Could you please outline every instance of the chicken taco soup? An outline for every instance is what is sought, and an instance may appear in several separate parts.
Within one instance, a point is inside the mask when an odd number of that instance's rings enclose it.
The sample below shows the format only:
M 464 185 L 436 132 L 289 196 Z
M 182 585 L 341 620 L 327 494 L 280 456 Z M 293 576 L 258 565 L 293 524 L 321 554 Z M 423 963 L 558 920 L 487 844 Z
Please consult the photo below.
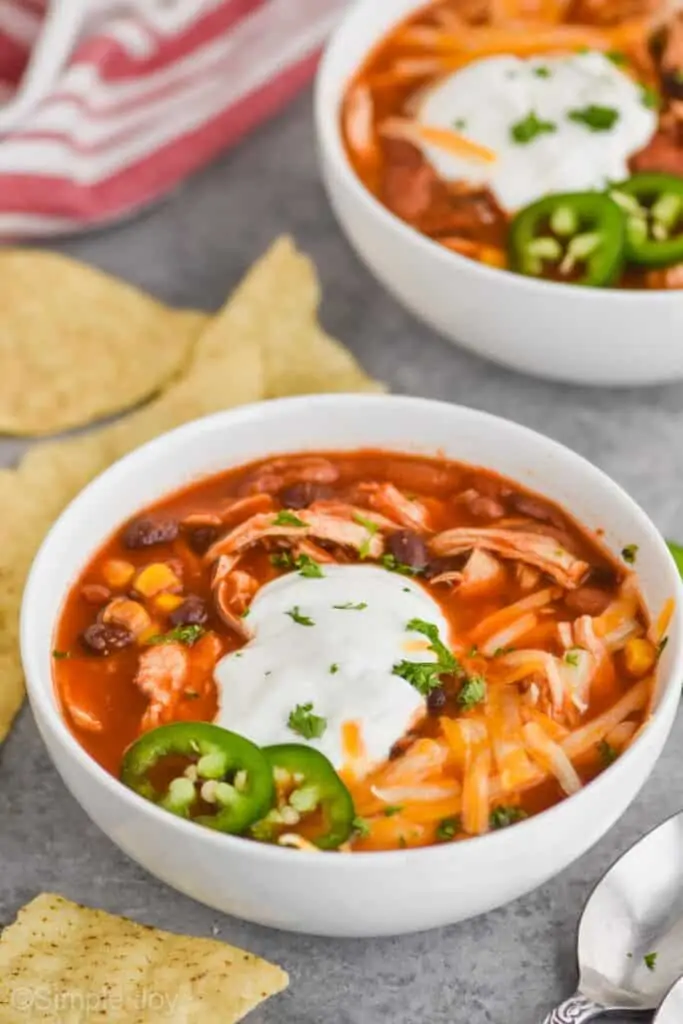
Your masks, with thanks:
M 514 824 L 579 791 L 627 749 L 646 718 L 666 622 L 651 627 L 633 573 L 637 550 L 629 545 L 617 561 L 563 509 L 492 472 L 452 462 L 381 451 L 286 456 L 245 466 L 190 485 L 126 522 L 89 563 L 68 595 L 54 635 L 54 678 L 63 713 L 77 740 L 103 767 L 143 797 L 204 827 L 286 847 L 357 852 L 400 849 L 461 840 Z
M 342 107 L 342 129 L 348 157 L 361 181 L 394 214 L 444 248 L 489 265 L 548 280 L 591 286 L 666 289 L 683 287 L 683 13 L 672 13 L 668 0 L 439 0 L 419 9 L 378 44 L 348 86 Z

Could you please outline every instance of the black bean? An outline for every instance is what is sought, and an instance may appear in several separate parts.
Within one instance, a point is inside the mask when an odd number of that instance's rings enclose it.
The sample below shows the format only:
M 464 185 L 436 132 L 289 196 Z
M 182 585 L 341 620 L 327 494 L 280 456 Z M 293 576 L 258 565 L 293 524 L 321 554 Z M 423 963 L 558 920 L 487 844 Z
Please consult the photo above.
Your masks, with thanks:
M 619 576 L 615 569 L 609 566 L 592 566 L 587 575 L 584 581 L 587 585 L 609 588 L 614 587 L 619 583 Z
M 218 527 L 210 525 L 205 525 L 192 528 L 188 532 L 187 538 L 190 548 L 197 554 L 201 555 L 205 553 L 218 537 L 220 532 Z
M 155 519 L 148 517 L 141 517 L 130 522 L 123 532 L 123 545 L 129 549 L 137 549 L 171 542 L 177 537 L 179 528 L 177 521 L 170 519 Z
M 134 640 L 133 634 L 126 627 L 113 623 L 96 622 L 86 628 L 79 638 L 83 647 L 90 653 L 102 656 L 107 656 L 132 644 Z
M 517 493 L 511 495 L 508 499 L 508 503 L 514 512 L 544 523 L 549 523 L 562 529 L 565 525 L 563 517 L 551 506 L 546 504 L 540 500 L 524 494 Z
M 663 73 L 662 80 L 663 88 L 665 94 L 673 99 L 678 100 L 683 99 L 683 80 L 679 72 L 667 72 Z
M 279 494 L 280 501 L 286 508 L 295 509 L 302 509 L 308 507 L 316 501 L 331 499 L 334 495 L 334 491 L 327 485 L 309 481 L 303 481 L 283 487 Z
M 390 536 L 387 543 L 388 549 L 398 562 L 416 569 L 423 569 L 428 560 L 427 548 L 423 539 L 416 533 L 410 530 L 400 530 Z
M 447 703 L 447 696 L 445 690 L 441 687 L 437 687 L 430 691 L 427 698 L 427 707 L 430 714 L 439 714 Z
M 208 617 L 208 612 L 204 600 L 200 597 L 196 595 L 189 595 L 169 616 L 169 621 L 172 626 L 191 625 L 201 625 L 205 623 Z
M 565 597 L 565 606 L 578 615 L 588 615 L 592 617 L 597 617 L 605 611 L 612 599 L 612 595 L 606 590 L 599 587 L 583 586 L 569 592 Z

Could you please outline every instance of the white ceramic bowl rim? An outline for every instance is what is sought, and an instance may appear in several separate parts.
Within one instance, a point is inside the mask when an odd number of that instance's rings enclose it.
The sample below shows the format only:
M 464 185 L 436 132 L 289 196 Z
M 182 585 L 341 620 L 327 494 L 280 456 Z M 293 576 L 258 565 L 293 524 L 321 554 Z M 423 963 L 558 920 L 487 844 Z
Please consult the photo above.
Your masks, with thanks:
M 538 279 L 518 274 L 506 268 L 495 268 L 446 249 L 402 220 L 379 201 L 364 185 L 348 159 L 341 132 L 341 104 L 344 90 L 330 84 L 333 64 L 346 47 L 348 36 L 364 35 L 364 11 L 376 5 L 377 0 L 359 0 L 351 8 L 329 41 L 318 71 L 315 90 L 315 115 L 318 133 L 328 157 L 334 160 L 347 188 L 377 217 L 416 247 L 446 262 L 468 265 L 471 272 L 494 278 L 502 274 L 515 281 L 519 288 L 535 292 L 565 290 L 573 286 L 564 283 Z M 586 302 L 603 303 L 647 303 L 655 306 L 680 302 L 680 292 L 673 289 L 647 289 L 592 288 L 573 285 L 576 295 Z M 413 0 L 411 9 L 415 12 L 427 5 L 428 0 Z M 363 61 L 368 57 L 375 44 L 375 39 L 368 39 Z M 331 90 L 334 96 L 334 109 L 330 112 L 327 95 Z M 402 13 L 393 24 L 399 25 L 410 14 Z
M 418 416 L 421 409 L 442 406 L 452 408 L 452 403 L 402 396 L 335 394 L 278 399 L 242 406 L 188 423 L 149 442 L 125 456 L 87 485 L 62 513 L 45 538 L 31 568 L 23 597 L 21 613 L 21 648 L 30 699 L 50 722 L 57 738 L 84 771 L 93 776 L 106 792 L 115 794 L 126 803 L 187 834 L 188 830 L 216 849 L 249 843 L 255 858 L 276 859 L 293 856 L 316 859 L 328 855 L 317 852 L 295 851 L 213 831 L 170 814 L 132 791 L 98 764 L 78 742 L 69 729 L 59 709 L 51 678 L 49 687 L 31 682 L 42 675 L 34 634 L 42 628 L 33 623 L 32 609 L 55 552 L 62 550 L 62 535 L 68 536 L 71 529 L 70 521 L 78 511 L 79 505 L 98 492 L 106 492 L 128 484 L 137 462 L 155 454 L 166 457 L 174 438 L 190 434 L 201 434 L 207 424 L 225 422 L 233 430 L 266 404 L 269 409 L 302 407 L 316 401 L 323 407 L 328 399 L 337 404 L 348 402 L 356 410 L 360 403 L 389 402 L 403 407 L 406 416 Z M 583 457 L 544 436 L 545 443 L 603 484 L 607 483 L 621 502 L 626 503 L 645 532 L 653 535 L 661 551 L 663 562 L 670 565 L 671 589 L 676 595 L 675 609 L 669 628 L 669 655 L 674 669 L 659 695 L 659 704 L 663 704 L 671 690 L 680 686 L 675 668 L 683 663 L 683 588 L 665 544 L 645 514 L 623 489 Z M 446 843 L 428 847 L 338 856 L 335 861 L 341 871 L 381 870 L 388 859 L 402 856 L 435 864 L 455 856 L 461 843 Z M 549 827 L 570 801 L 575 808 L 590 793 L 605 784 L 605 776 L 613 774 L 636 758 L 646 733 L 646 728 L 619 758 L 580 791 L 542 812 L 512 826 L 515 830 L 525 829 L 531 843 L 536 829 Z M 513 426 L 518 435 L 537 439 L 543 436 L 528 428 L 478 410 L 468 410 L 485 423 Z M 507 830 L 501 829 L 463 842 L 492 845 L 505 843 Z M 51 639 L 55 623 L 49 623 Z

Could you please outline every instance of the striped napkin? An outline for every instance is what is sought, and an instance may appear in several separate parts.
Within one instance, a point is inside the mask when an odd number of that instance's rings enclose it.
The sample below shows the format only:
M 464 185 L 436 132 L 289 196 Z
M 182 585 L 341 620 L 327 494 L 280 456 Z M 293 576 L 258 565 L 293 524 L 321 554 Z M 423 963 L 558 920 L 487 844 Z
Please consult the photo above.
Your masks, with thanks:
M 348 0 L 0 0 L 0 237 L 13 239 L 73 233 L 124 217 L 159 198 L 282 107 L 311 79 L 322 45 Z

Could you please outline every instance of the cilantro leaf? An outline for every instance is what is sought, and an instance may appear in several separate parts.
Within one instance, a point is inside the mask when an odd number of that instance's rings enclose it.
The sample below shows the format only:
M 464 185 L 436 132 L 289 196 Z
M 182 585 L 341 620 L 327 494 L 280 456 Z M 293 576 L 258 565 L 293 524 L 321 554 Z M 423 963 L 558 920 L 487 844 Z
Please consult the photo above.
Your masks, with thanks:
M 347 603 L 331 606 L 336 610 L 351 610 L 360 611 L 365 610 L 368 606 L 366 602 L 355 603 L 351 602 L 345 602 Z
M 63 660 L 71 658 L 71 652 L 59 650 L 56 649 L 52 651 L 52 657 L 56 660 Z
M 334 663 L 330 666 L 329 670 L 330 674 L 334 674 L 338 673 L 339 669 L 339 664 L 335 663 Z
M 436 830 L 436 835 L 437 841 L 442 842 L 452 841 L 461 830 L 461 818 L 457 816 L 447 817 L 440 822 Z
M 304 626 L 314 626 L 315 624 L 313 620 L 309 617 L 301 614 L 300 611 L 299 606 L 294 606 L 294 608 L 285 612 L 295 623 Z
M 656 952 L 652 952 L 644 955 L 643 960 L 648 970 L 653 971 L 655 970 L 658 953 Z
M 418 632 L 427 637 L 430 642 L 429 648 L 436 656 L 436 662 L 416 662 L 404 660 L 393 666 L 393 673 L 406 680 L 422 695 L 426 697 L 434 689 L 441 685 L 440 676 L 446 674 L 464 675 L 464 671 L 459 662 L 439 637 L 438 626 L 420 619 L 411 619 L 405 628 L 409 631 Z
M 180 625 L 168 632 L 163 634 L 157 634 L 147 639 L 145 643 L 150 646 L 167 644 L 178 642 L 188 646 L 192 646 L 207 632 L 203 626 L 196 624 L 187 624 L 185 625 Z
M 568 113 L 568 119 L 576 123 L 585 125 L 590 131 L 597 132 L 602 132 L 611 130 L 620 118 L 620 112 L 615 108 L 591 104 L 583 108 L 573 110 Z
M 579 652 L 576 650 L 570 650 L 566 652 L 564 658 L 564 662 L 568 664 L 573 667 L 578 667 L 579 663 Z
M 368 822 L 363 817 L 356 816 L 353 820 L 352 825 L 353 831 L 356 836 L 362 838 L 366 838 L 370 833 L 370 827 Z
M 683 577 L 683 546 L 673 541 L 667 541 L 667 545 L 678 569 L 680 575 Z
M 389 571 L 395 572 L 399 574 L 411 577 L 420 575 L 423 571 L 421 568 L 414 567 L 405 563 L 398 561 L 394 555 L 390 553 L 386 553 L 380 559 L 380 564 Z
M 552 122 L 540 120 L 533 110 L 523 119 L 511 126 L 510 131 L 511 136 L 514 141 L 519 144 L 528 144 L 541 135 L 556 132 L 558 127 Z
M 618 755 L 617 751 L 604 739 L 597 744 L 598 750 L 603 766 L 607 767 L 613 763 L 617 759 Z
M 547 79 L 551 77 L 551 73 L 550 69 L 546 66 L 538 66 L 534 68 L 533 73 L 537 78 Z
M 277 526 L 291 526 L 299 528 L 304 528 L 308 525 L 291 512 L 287 510 L 281 510 L 274 519 L 272 525 Z
M 649 85 L 641 85 L 641 101 L 646 108 L 654 110 L 659 110 L 661 106 L 661 97 L 658 91 L 653 87 Z
M 513 806 L 506 807 L 504 806 L 499 806 L 492 811 L 490 815 L 490 827 L 495 830 L 507 827 L 524 819 L 528 816 L 521 808 Z
M 367 538 L 363 541 L 359 549 L 359 555 L 362 560 L 366 559 L 370 552 L 370 547 L 372 539 L 377 532 L 379 528 L 377 524 L 359 513 L 354 513 L 353 518 L 354 522 L 362 526 L 367 530 L 368 534 Z
M 605 55 L 611 62 L 617 66 L 624 66 L 628 64 L 628 57 L 624 52 L 617 50 L 606 51 Z
M 485 700 L 487 691 L 485 679 L 480 675 L 475 674 L 468 677 L 462 686 L 457 698 L 458 704 L 467 709 L 471 708 Z
M 631 565 L 635 564 L 639 546 L 635 544 L 631 544 L 623 547 L 621 554 L 624 561 Z
M 397 815 L 403 811 L 403 805 L 389 805 L 384 808 L 384 815 L 387 817 L 391 817 Z
M 274 567 L 284 569 L 292 569 L 295 565 L 294 559 L 290 551 L 280 551 L 270 555 L 270 562 Z
M 303 553 L 295 560 L 295 565 L 302 577 L 309 578 L 323 578 L 324 575 L 320 564 L 311 557 Z
M 291 730 L 304 738 L 308 740 L 320 738 L 324 733 L 327 727 L 327 719 L 313 713 L 313 704 L 310 702 L 305 704 L 298 704 L 290 713 L 287 724 Z

